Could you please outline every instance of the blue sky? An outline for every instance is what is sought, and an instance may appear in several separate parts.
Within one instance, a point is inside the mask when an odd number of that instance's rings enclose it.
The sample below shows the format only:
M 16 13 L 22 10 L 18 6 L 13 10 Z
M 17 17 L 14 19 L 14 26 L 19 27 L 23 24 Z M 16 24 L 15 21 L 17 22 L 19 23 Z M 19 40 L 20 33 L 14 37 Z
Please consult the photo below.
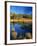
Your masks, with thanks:
M 27 7 L 29 6 L 25 7 L 27 6 L 10 6 L 10 11 L 11 13 L 22 14 L 32 14 L 32 7 Z

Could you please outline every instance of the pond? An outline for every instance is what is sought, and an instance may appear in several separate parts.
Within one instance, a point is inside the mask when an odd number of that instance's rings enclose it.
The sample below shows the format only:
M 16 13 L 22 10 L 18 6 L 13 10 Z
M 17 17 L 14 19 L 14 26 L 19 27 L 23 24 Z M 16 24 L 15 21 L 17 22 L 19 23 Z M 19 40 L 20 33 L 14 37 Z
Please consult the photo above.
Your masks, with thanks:
M 10 26 L 10 31 L 14 31 L 18 33 L 22 33 L 25 32 L 23 33 L 32 32 L 32 24 L 26 24 L 22 23 L 24 24 L 18 23 L 13 23 L 15 24 L 11 23 Z
M 30 37 L 25 35 L 28 35 L 25 33 L 32 33 L 32 24 L 30 23 L 10 23 L 10 38 L 11 40 L 15 39 L 13 40 L 18 39 L 22 39 L 26 37 Z M 16 36 L 16 37 L 15 38 L 15 36 Z

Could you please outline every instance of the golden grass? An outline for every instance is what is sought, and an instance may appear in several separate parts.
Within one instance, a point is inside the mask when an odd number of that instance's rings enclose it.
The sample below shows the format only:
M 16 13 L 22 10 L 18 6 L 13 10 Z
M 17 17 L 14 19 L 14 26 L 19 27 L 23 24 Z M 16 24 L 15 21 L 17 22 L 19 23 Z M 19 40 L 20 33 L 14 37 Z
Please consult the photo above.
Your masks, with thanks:
M 10 22 L 27 22 L 25 23 L 30 22 L 31 24 L 32 20 L 33 19 L 22 18 L 18 19 L 11 19 Z

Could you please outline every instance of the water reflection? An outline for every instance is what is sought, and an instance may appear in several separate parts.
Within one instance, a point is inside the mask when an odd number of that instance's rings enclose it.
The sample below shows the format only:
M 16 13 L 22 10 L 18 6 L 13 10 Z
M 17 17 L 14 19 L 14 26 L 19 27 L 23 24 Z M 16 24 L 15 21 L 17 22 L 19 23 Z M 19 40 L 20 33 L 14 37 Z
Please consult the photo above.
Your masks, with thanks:
M 30 33 L 31 36 L 32 32 L 32 23 L 11 23 L 10 26 L 10 30 L 11 34 L 10 32 L 11 36 L 11 39 L 22 39 L 26 38 L 28 32 L 29 33 Z

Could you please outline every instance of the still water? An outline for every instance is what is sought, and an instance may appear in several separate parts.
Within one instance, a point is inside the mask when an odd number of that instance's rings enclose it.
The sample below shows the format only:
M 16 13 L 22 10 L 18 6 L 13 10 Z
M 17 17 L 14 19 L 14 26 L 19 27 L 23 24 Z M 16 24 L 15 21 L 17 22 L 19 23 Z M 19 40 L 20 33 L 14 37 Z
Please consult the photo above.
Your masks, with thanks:
M 13 24 L 12 22 L 10 25 L 10 31 L 14 31 L 18 33 L 23 33 L 32 32 L 32 24 L 30 23 L 31 24 L 27 24 L 15 23 Z

